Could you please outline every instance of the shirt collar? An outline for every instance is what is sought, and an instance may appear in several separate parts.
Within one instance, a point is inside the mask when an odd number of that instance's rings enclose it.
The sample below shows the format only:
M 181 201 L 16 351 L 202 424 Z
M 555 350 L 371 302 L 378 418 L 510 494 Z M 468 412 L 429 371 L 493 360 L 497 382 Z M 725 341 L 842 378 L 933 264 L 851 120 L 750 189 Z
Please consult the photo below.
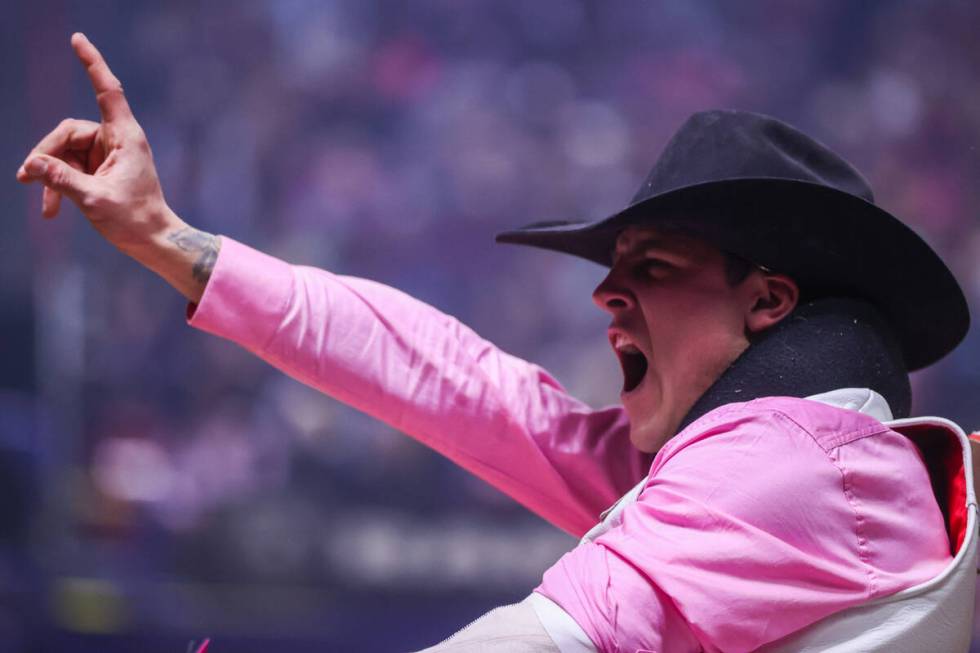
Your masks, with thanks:
M 805 399 L 816 401 L 837 407 L 854 410 L 870 416 L 881 422 L 889 421 L 894 418 L 887 402 L 883 396 L 868 388 L 841 388 L 827 392 L 809 396 Z

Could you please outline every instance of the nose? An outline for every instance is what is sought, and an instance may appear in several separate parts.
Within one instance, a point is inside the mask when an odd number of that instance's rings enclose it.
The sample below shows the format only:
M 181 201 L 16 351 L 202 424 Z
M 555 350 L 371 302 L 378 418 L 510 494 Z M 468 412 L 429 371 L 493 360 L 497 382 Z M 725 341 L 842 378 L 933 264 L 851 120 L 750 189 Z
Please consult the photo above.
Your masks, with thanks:
M 595 303 L 599 308 L 613 314 L 620 310 L 631 308 L 635 305 L 634 299 L 628 288 L 622 284 L 618 278 L 617 271 L 613 268 L 594 290 L 592 296 Z

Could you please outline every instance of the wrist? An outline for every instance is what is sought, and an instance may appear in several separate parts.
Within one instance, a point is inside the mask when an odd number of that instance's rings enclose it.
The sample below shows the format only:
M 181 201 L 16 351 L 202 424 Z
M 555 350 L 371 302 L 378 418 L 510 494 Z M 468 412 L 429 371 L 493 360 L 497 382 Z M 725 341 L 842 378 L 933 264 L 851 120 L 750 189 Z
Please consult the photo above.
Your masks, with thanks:
M 125 254 L 151 269 L 173 258 L 173 251 L 174 244 L 168 239 L 170 235 L 184 228 L 189 228 L 189 225 L 167 206 L 163 205 L 162 209 L 154 210 L 149 218 L 142 221 L 144 225 L 144 235 L 125 244 L 116 244 L 117 248 Z
M 174 213 L 167 208 L 168 215 L 162 220 L 163 227 L 155 232 L 151 239 L 127 253 L 146 267 L 159 275 L 182 294 L 191 302 L 198 303 L 209 280 L 221 245 L 220 237 L 191 227 Z

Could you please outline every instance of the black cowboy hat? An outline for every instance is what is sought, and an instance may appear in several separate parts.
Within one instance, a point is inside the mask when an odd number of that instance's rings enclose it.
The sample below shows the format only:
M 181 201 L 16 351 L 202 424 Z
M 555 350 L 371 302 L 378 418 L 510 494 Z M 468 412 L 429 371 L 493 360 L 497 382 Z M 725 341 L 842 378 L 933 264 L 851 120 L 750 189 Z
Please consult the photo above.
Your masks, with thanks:
M 541 222 L 496 235 L 496 242 L 530 245 L 576 255 L 609 267 L 618 233 L 629 225 L 657 226 L 696 235 L 744 259 L 794 278 L 807 296 L 856 296 L 875 304 L 895 330 L 909 371 L 928 366 L 952 350 L 963 338 L 969 326 L 969 311 L 961 288 L 942 260 L 918 235 L 891 214 L 876 205 L 869 185 L 856 169 L 830 149 L 783 122 L 761 114 L 729 110 L 713 110 L 693 114 L 672 137 L 628 207 L 610 217 L 592 222 Z

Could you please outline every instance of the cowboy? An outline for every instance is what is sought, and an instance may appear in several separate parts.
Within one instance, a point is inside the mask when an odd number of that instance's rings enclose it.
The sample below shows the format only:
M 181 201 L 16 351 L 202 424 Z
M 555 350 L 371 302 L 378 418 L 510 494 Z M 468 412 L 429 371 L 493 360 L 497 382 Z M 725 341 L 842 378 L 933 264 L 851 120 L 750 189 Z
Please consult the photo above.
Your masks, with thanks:
M 821 144 L 773 117 L 738 111 L 697 112 L 677 130 L 627 209 L 593 223 L 548 223 L 501 234 L 498 241 L 544 247 L 584 257 L 611 268 L 593 298 L 610 315 L 609 340 L 624 370 L 623 405 L 595 410 L 570 397 L 543 369 L 502 352 L 450 317 L 383 284 L 280 261 L 229 238 L 196 231 L 171 212 L 163 198 L 148 145 L 115 78 L 93 45 L 78 33 L 71 40 L 94 85 L 103 122 L 66 120 L 37 145 L 16 177 L 44 183 L 44 215 L 56 215 L 60 194 L 68 195 L 108 241 L 167 280 L 188 298 L 187 323 L 233 341 L 309 385 L 376 416 L 433 447 L 582 541 L 550 568 L 527 600 L 492 611 L 430 651 L 862 651 L 967 650 L 971 633 L 977 525 L 969 443 L 959 427 L 941 418 L 911 418 L 908 372 L 931 364 L 954 348 L 968 330 L 968 308 L 958 284 L 934 251 L 896 218 L 874 204 L 869 186 L 852 166 Z

